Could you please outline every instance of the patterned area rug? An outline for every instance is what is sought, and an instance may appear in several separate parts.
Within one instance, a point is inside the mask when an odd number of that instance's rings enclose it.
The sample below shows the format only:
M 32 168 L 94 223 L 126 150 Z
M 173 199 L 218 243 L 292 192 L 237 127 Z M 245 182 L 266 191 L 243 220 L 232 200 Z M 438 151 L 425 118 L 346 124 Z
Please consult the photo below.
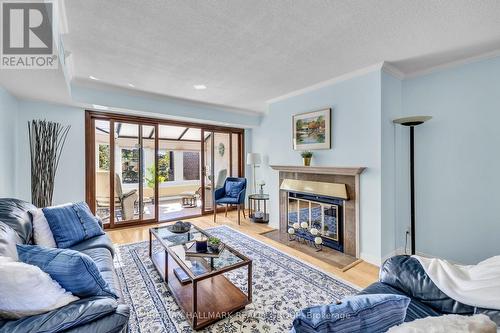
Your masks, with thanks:
M 246 332 L 255 333 L 288 332 L 296 313 L 301 309 L 308 306 L 330 303 L 345 296 L 354 294 L 357 290 L 333 277 L 289 256 L 278 250 L 226 226 L 209 229 L 210 234 L 219 238 L 253 260 L 253 302 L 243 310 L 208 327 L 203 332 L 233 333 Z M 125 300 L 131 306 L 131 315 L 129 325 L 130 332 L 160 332 L 177 333 L 192 332 L 190 326 L 154 267 L 148 255 L 148 241 L 118 247 L 115 262 L 122 287 Z M 246 278 L 246 267 L 224 274 L 246 293 Z M 154 244 L 155 249 L 160 250 L 159 244 Z

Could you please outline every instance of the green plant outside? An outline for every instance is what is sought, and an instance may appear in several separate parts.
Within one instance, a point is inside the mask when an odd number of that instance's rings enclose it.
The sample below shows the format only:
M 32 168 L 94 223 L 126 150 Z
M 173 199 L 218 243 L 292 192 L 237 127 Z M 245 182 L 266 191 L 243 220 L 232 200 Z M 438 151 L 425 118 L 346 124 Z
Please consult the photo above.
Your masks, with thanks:
M 150 166 L 152 167 L 147 168 L 147 170 L 145 178 L 146 183 L 149 188 L 154 189 L 155 185 L 154 176 L 155 178 L 155 168 L 154 166 Z M 162 183 L 168 180 L 168 176 L 166 177 L 162 175 L 158 174 L 157 181 L 158 179 L 158 183 Z

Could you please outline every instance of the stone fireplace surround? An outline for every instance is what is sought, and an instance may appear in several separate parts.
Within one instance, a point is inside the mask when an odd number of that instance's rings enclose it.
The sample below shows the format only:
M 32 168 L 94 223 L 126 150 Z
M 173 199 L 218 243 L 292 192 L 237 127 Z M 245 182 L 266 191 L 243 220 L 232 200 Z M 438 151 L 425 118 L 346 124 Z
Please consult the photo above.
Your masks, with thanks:
M 344 200 L 344 228 L 343 232 L 344 246 L 344 253 L 355 258 L 359 258 L 359 217 L 360 185 L 360 174 L 366 169 L 363 167 L 322 167 L 312 166 L 308 167 L 302 166 L 270 165 L 273 169 L 279 171 L 279 181 L 280 187 L 284 179 L 290 179 L 319 182 L 335 184 L 345 184 L 348 199 Z M 287 191 L 280 190 L 279 195 L 279 214 L 280 218 L 279 231 L 282 234 L 286 234 L 288 229 L 287 212 L 287 207 L 288 195 Z

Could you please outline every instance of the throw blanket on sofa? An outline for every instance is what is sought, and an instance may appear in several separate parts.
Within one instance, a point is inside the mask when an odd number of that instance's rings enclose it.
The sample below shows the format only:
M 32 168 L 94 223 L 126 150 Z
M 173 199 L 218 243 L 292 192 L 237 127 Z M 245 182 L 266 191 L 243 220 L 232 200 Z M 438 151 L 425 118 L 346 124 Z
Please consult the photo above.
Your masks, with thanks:
M 475 265 L 469 265 L 465 266 L 453 264 L 441 259 L 433 258 L 427 258 L 419 256 L 414 256 L 420 263 L 430 278 L 442 292 L 451 298 L 468 305 L 476 307 L 500 310 L 500 256 L 496 256 L 483 261 Z

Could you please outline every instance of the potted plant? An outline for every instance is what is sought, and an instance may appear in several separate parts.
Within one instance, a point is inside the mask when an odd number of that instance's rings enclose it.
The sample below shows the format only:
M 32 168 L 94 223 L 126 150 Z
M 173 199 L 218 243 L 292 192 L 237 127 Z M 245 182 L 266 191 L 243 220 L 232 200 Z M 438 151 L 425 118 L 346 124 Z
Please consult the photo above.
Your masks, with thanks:
M 311 151 L 304 151 L 300 153 L 303 159 L 303 162 L 304 166 L 310 166 L 311 161 L 313 154 Z
M 208 240 L 208 245 L 211 250 L 215 252 L 217 252 L 219 249 L 221 242 L 221 241 L 219 238 L 215 237 L 210 237 Z

